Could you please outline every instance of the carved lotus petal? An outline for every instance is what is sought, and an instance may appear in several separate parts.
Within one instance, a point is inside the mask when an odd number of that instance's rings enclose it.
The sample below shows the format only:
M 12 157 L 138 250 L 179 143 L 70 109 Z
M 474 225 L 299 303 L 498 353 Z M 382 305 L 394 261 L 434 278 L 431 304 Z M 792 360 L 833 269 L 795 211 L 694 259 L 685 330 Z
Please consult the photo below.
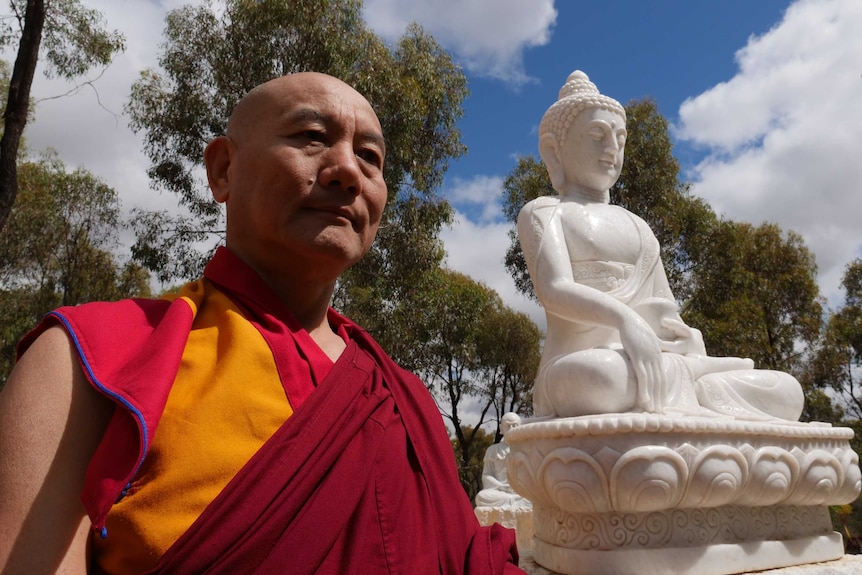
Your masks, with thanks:
M 789 503 L 804 505 L 815 505 L 826 504 L 832 501 L 844 479 L 844 471 L 838 459 L 833 455 L 823 450 L 813 450 L 805 455 L 802 461 L 799 480 L 793 493 L 789 499 Z
M 507 478 L 510 485 L 514 490 L 531 501 L 536 502 L 541 500 L 542 492 L 540 488 L 533 472 L 534 467 L 527 455 L 521 452 L 511 452 L 506 461 L 507 467 Z
M 748 479 L 748 464 L 744 456 L 738 449 L 725 445 L 718 445 L 709 447 L 698 454 L 692 463 L 688 489 L 680 506 L 688 508 L 695 507 L 705 508 L 728 504 L 737 498 L 742 487 Z
M 688 468 L 684 459 L 676 452 L 668 448 L 660 446 L 642 446 L 625 452 L 611 471 L 610 491 L 615 511 L 628 512 L 645 512 L 677 507 L 683 495 L 684 488 L 687 482 Z
M 858 455 L 851 449 L 847 448 L 840 451 L 839 458 L 845 472 L 844 481 L 840 489 L 835 496 L 834 501 L 830 501 L 830 504 L 843 504 L 852 502 L 857 498 L 862 490 L 862 472 L 860 472 Z
M 783 449 L 772 446 L 759 448 L 752 456 L 751 459 L 749 483 L 741 495 L 738 502 L 745 505 L 755 505 L 762 506 L 775 504 L 787 498 L 793 488 L 795 478 L 799 477 L 799 463 L 790 453 Z
M 539 469 L 537 476 L 546 493 L 555 505 L 571 513 L 587 513 L 606 512 L 611 510 L 607 489 L 607 479 L 599 463 L 590 454 L 575 448 L 558 448 L 549 453 L 544 459 Z

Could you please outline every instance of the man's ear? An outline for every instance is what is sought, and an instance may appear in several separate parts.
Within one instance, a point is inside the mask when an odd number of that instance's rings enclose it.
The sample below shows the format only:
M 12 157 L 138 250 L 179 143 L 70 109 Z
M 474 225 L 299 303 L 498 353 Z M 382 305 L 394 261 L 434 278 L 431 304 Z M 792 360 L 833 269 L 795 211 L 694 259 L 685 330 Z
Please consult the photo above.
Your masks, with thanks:
M 228 136 L 219 136 L 209 142 L 204 151 L 204 160 L 210 189 L 216 202 L 223 203 L 227 201 L 229 194 L 229 169 L 235 146 Z
M 559 153 L 559 147 L 555 136 L 550 133 L 545 133 L 540 137 L 539 144 L 540 155 L 548 172 L 553 188 L 558 191 L 564 182 L 564 175 L 562 163 Z

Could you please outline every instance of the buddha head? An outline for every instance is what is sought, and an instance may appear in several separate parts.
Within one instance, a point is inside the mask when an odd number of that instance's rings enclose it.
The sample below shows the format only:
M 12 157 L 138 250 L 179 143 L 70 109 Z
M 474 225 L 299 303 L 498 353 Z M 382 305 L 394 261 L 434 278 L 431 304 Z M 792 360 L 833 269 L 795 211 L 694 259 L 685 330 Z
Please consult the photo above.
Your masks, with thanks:
M 626 120 L 625 110 L 616 100 L 600 94 L 597 88 L 582 71 L 574 71 L 559 92 L 558 100 L 545 113 L 539 126 L 539 150 L 555 190 L 564 195 L 573 188 L 599 193 L 606 192 L 618 179 L 622 167 L 626 134 L 625 124 Z
M 501 417 L 500 424 L 500 429 L 501 433 L 505 436 L 509 431 L 515 427 L 519 426 L 521 422 L 520 416 L 513 412 L 508 412 Z

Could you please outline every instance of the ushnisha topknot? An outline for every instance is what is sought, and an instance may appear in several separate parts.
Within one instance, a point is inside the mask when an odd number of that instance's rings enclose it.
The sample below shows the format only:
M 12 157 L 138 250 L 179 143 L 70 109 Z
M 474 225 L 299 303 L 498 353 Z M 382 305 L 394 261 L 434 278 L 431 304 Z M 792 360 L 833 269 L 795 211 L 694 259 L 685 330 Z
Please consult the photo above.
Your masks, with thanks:
M 540 138 L 546 133 L 551 133 L 562 146 L 572 122 L 578 113 L 588 108 L 595 107 L 605 109 L 617 113 L 625 120 L 627 116 L 622 105 L 617 101 L 600 93 L 595 85 L 583 71 L 577 70 L 569 75 L 565 83 L 560 90 L 557 102 L 550 106 L 542 118 L 539 129 Z

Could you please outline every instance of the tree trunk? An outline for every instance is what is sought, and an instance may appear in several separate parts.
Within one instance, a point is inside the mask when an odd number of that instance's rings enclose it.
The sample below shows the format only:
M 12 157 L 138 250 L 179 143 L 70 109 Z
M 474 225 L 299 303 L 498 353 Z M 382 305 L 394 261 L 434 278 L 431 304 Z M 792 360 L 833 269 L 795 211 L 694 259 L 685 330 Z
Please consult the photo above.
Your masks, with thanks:
M 26 124 L 29 108 L 30 91 L 37 63 L 46 12 L 44 0 L 28 0 L 24 18 L 24 25 L 9 87 L 6 109 L 4 115 L 4 131 L 0 143 L 0 231 L 3 228 L 17 196 L 17 157 L 20 140 Z

